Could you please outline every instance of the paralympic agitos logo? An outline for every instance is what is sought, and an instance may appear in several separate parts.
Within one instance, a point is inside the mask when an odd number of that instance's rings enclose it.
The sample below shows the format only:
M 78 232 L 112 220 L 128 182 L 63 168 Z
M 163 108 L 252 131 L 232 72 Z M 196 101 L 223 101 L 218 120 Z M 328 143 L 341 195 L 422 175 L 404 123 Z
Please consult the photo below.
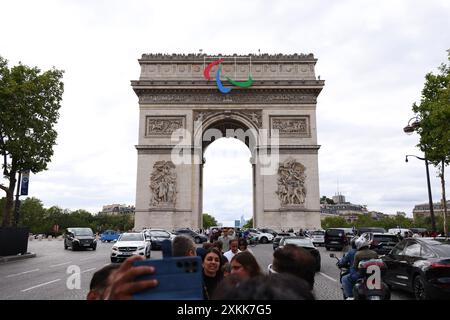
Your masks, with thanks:
M 232 89 L 232 87 L 225 87 L 222 82 L 220 78 L 221 72 L 221 67 L 219 66 L 216 72 L 215 78 L 218 90 L 222 93 L 229 93 Z M 226 80 L 234 86 L 242 88 L 250 87 L 253 84 L 253 80 L 250 74 L 248 78 L 246 81 L 237 81 L 233 80 L 226 76 L 225 77 Z M 208 64 L 204 70 L 203 74 L 206 80 L 211 80 L 210 74 L 211 68 L 215 66 L 215 65 L 219 65 L 223 60 L 224 62 L 224 58 L 223 58 L 216 60 Z

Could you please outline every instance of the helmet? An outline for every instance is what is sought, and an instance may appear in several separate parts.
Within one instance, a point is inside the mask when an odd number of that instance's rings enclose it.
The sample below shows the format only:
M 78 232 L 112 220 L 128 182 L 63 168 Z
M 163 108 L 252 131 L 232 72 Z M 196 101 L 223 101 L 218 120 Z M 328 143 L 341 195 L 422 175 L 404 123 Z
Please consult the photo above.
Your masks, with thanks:
M 355 240 L 356 249 L 359 250 L 364 247 L 368 247 L 370 245 L 370 241 L 364 237 L 361 236 Z

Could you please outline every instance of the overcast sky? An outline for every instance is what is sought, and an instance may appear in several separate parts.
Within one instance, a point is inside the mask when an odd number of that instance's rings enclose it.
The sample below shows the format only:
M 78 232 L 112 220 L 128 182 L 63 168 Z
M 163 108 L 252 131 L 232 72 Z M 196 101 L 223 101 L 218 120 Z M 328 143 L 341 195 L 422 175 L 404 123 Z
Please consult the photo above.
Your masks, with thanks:
M 137 60 L 144 53 L 191 53 L 222 54 L 277 53 L 313 53 L 317 59 L 316 72 L 325 82 L 325 87 L 318 99 L 317 108 L 318 143 L 322 146 L 319 152 L 320 193 L 330 197 L 336 193 L 339 180 L 339 190 L 351 203 L 366 204 L 368 209 L 393 214 L 401 210 L 410 215 L 415 204 L 428 202 L 424 162 L 414 159 L 405 164 L 405 154 L 422 155 L 415 146 L 420 138 L 415 134 L 408 136 L 401 131 L 413 114 L 410 105 L 419 101 L 425 75 L 446 61 L 446 50 L 450 48 L 450 4 L 449 0 L 397 1 L 180 1 L 44 1 L 0 1 L 0 54 L 14 65 L 20 62 L 46 70 L 53 66 L 64 71 L 65 90 L 58 126 L 58 144 L 48 170 L 31 177 L 29 194 L 42 200 L 46 207 L 54 205 L 74 210 L 81 208 L 94 212 L 100 212 L 102 205 L 114 203 L 135 204 L 138 125 L 138 101 L 129 81 L 139 79 L 140 68 Z M 212 144 L 206 152 L 204 210 L 225 223 L 244 216 L 251 218 L 251 175 L 248 149 L 239 142 L 223 139 Z M 434 202 L 438 202 L 441 196 L 439 180 L 435 169 L 431 169 Z

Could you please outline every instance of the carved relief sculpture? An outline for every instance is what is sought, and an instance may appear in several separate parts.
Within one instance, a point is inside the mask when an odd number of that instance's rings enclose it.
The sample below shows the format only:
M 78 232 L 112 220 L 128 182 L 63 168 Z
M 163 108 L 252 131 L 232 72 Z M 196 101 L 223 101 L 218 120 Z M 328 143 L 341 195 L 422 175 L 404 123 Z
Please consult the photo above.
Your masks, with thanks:
M 172 132 L 180 128 L 184 127 L 184 117 L 147 117 L 146 132 L 146 136 L 171 136 Z
M 299 205 L 304 204 L 306 196 L 305 179 L 306 179 L 305 170 L 305 166 L 293 159 L 287 159 L 284 163 L 280 164 L 278 171 L 278 189 L 276 193 L 278 196 L 282 206 Z
M 150 183 L 151 195 L 151 199 L 150 206 L 174 206 L 176 201 L 176 173 L 174 172 L 175 166 L 171 161 L 157 161 L 153 167 L 153 171 L 151 175 Z
M 309 122 L 309 116 L 303 116 L 301 117 L 271 117 L 271 128 L 279 130 L 279 135 L 287 137 L 310 137 Z

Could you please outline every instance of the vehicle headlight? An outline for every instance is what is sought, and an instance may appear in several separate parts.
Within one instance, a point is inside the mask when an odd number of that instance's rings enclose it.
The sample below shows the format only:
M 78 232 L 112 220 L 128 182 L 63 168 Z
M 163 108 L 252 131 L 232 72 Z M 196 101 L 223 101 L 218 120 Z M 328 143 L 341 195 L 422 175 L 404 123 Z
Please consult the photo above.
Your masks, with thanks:
M 79 243 L 79 239 L 74 238 L 73 241 L 78 241 Z
M 118 247 L 117 246 L 113 246 L 112 249 L 113 251 L 117 251 L 118 249 Z
M 137 250 L 142 250 L 146 247 L 142 246 L 137 248 L 139 249 Z

